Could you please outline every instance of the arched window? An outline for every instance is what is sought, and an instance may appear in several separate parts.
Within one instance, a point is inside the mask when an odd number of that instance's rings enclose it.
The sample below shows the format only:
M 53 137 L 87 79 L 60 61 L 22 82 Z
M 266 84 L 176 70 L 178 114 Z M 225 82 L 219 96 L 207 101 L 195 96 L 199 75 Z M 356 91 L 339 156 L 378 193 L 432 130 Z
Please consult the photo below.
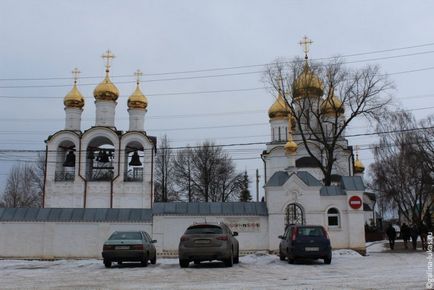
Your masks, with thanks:
M 330 227 L 340 227 L 340 220 L 339 211 L 335 208 L 331 208 L 327 211 L 328 225 Z
M 278 130 L 278 141 L 281 141 L 281 128 L 279 125 Z
M 133 182 L 142 182 L 144 177 L 144 150 L 143 146 L 138 142 L 134 141 L 129 143 L 128 143 L 125 149 L 125 164 L 124 181 Z
M 300 205 L 299 205 L 295 203 L 291 203 L 286 207 L 285 214 L 285 226 L 287 226 L 293 224 L 299 224 L 301 225 L 305 223 L 303 210 Z
M 89 181 L 110 181 L 114 176 L 114 170 L 115 150 L 112 142 L 108 138 L 100 136 L 93 139 L 89 144 L 87 148 L 86 163 L 86 176 Z
M 55 181 L 74 181 L 75 175 L 76 160 L 75 153 L 75 144 L 71 141 L 64 141 L 57 147 L 56 158 Z

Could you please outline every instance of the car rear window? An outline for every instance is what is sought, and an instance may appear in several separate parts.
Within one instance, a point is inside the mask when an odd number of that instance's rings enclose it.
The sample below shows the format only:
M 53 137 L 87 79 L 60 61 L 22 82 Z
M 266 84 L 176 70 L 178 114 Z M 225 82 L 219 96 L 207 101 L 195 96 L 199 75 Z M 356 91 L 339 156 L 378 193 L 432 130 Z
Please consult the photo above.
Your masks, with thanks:
M 300 227 L 302 228 L 298 228 L 298 235 L 300 236 L 319 237 L 323 237 L 324 235 L 322 228 L 318 227 Z
M 110 236 L 109 240 L 141 240 L 142 238 L 140 233 L 138 232 L 116 232 L 118 233 L 114 233 Z
M 223 232 L 222 228 L 218 226 L 214 225 L 194 225 L 196 226 L 191 226 L 186 230 L 185 234 L 222 234 Z

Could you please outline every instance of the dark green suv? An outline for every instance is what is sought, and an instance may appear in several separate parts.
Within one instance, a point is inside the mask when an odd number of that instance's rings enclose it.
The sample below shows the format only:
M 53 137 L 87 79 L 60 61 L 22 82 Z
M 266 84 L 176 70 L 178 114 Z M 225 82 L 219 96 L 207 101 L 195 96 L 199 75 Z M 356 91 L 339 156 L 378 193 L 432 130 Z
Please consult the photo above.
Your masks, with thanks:
M 297 258 L 301 258 L 324 259 L 324 264 L 330 264 L 332 257 L 332 251 L 329 237 L 324 227 L 317 225 L 289 225 L 285 231 L 284 235 L 280 236 L 281 241 L 279 247 L 279 252 L 280 260 L 284 261 L 286 257 L 291 265 Z

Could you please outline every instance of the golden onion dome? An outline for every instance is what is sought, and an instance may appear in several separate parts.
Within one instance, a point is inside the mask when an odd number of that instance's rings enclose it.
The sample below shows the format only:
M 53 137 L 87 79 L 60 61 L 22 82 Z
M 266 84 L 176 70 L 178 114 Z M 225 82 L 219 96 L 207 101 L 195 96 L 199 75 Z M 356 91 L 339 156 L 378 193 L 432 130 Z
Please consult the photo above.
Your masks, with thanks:
M 297 151 L 298 145 L 291 139 L 293 138 L 289 138 L 288 142 L 284 145 L 284 148 L 285 152 L 289 154 L 290 153 L 295 153 Z
M 344 107 L 341 100 L 335 96 L 334 92 L 332 91 L 330 96 L 328 97 L 324 100 L 323 101 L 321 105 L 321 110 L 323 114 L 327 115 L 338 116 L 344 113 Z
M 354 172 L 357 173 L 363 173 L 365 169 L 365 168 L 362 162 L 359 160 L 358 155 L 356 155 L 356 159 L 354 163 Z
M 140 89 L 139 84 L 137 81 L 137 86 L 135 90 L 132 95 L 128 98 L 128 102 L 127 103 L 129 109 L 146 109 L 148 104 L 148 101 L 146 97 L 142 92 Z
M 104 80 L 99 84 L 98 84 L 93 93 L 96 100 L 116 101 L 118 99 L 119 95 L 119 91 L 117 87 L 112 83 L 109 77 L 109 71 L 107 68 L 106 72 L 106 76 Z
M 281 91 L 279 88 L 278 98 L 277 96 L 276 100 L 268 110 L 268 114 L 270 119 L 287 118 L 291 113 L 291 111 L 288 105 L 284 99 Z
M 294 98 L 314 96 L 319 97 L 323 95 L 323 83 L 319 78 L 310 68 L 306 60 L 303 71 L 295 80 L 293 84 L 293 92 Z
M 65 108 L 83 108 L 84 104 L 84 98 L 77 88 L 76 81 L 74 81 L 74 83 L 73 87 L 69 93 L 64 97 L 64 102 Z

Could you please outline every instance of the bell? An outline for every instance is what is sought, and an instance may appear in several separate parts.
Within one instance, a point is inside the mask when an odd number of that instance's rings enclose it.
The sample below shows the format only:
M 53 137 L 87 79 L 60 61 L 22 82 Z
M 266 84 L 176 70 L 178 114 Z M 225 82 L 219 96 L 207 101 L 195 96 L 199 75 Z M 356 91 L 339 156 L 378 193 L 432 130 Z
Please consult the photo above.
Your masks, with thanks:
M 75 155 L 73 151 L 69 151 L 63 164 L 64 167 L 75 167 Z
M 132 155 L 131 160 L 129 163 L 130 166 L 142 166 L 142 164 L 140 160 L 140 158 L 136 150 Z
M 98 156 L 99 161 L 98 159 L 97 161 L 102 163 L 106 163 L 110 162 L 109 160 L 109 156 L 107 154 L 105 150 L 102 151 L 101 150 Z

